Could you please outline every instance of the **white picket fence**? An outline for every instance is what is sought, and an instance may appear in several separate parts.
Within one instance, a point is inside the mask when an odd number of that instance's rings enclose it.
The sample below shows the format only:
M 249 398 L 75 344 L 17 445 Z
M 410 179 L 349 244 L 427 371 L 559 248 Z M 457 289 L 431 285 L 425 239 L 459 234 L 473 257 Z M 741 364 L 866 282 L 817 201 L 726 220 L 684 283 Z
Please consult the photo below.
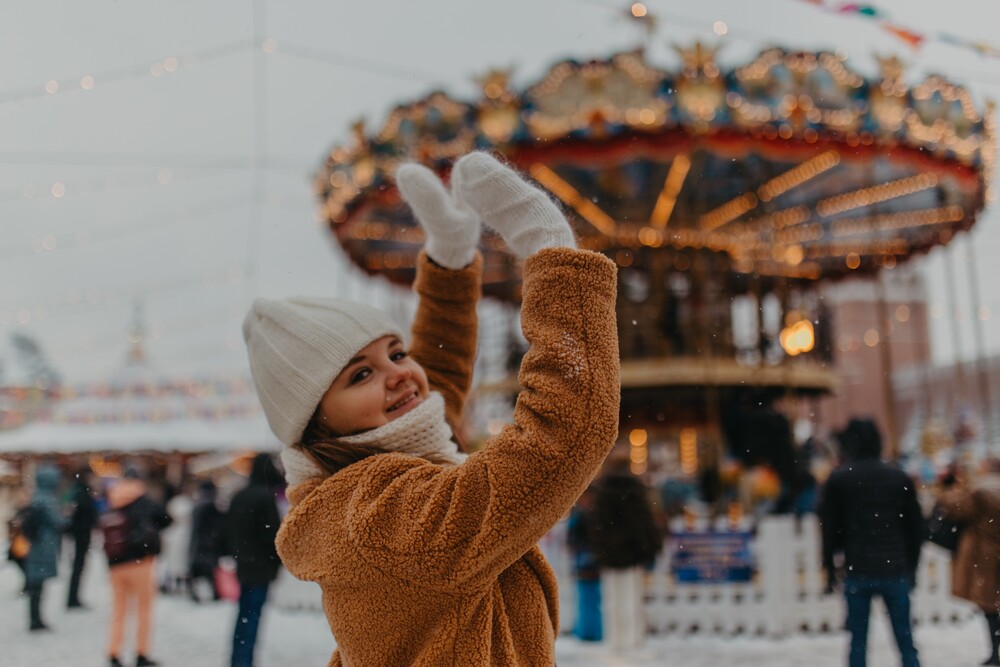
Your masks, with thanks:
M 757 573 L 750 583 L 676 583 L 670 571 L 670 545 L 668 540 L 654 568 L 647 574 L 645 603 L 648 631 L 652 634 L 747 634 L 780 637 L 799 632 L 809 633 L 837 631 L 842 628 L 845 614 L 842 595 L 825 595 L 818 526 L 814 516 L 807 516 L 798 521 L 794 517 L 776 516 L 761 520 L 752 546 L 758 566 Z M 950 560 L 948 552 L 928 543 L 924 548 L 912 608 L 915 624 L 957 623 L 975 615 L 975 607 L 950 596 Z M 559 579 L 561 628 L 567 632 L 573 627 L 576 609 L 575 583 L 572 576 L 570 554 L 566 546 L 565 525 L 562 521 L 539 543 Z M 273 589 L 272 601 L 283 608 L 321 610 L 319 589 L 316 584 L 298 581 L 283 571 Z
M 843 627 L 845 611 L 842 595 L 824 594 L 824 578 L 821 562 L 819 528 L 814 516 L 803 517 L 800 521 L 789 515 L 764 518 L 752 545 L 758 566 L 756 577 L 748 583 L 677 583 L 671 573 L 669 538 L 653 570 L 647 574 L 645 604 L 648 632 L 652 634 L 678 633 L 747 634 L 780 637 L 799 632 L 809 633 L 837 631 Z M 948 551 L 928 543 L 924 548 L 912 602 L 914 623 L 952 623 L 964 620 L 976 613 L 974 607 L 950 596 L 950 559 Z M 557 526 L 542 542 L 542 547 L 560 580 L 560 606 L 563 630 L 571 629 L 575 618 L 575 590 L 562 526 Z

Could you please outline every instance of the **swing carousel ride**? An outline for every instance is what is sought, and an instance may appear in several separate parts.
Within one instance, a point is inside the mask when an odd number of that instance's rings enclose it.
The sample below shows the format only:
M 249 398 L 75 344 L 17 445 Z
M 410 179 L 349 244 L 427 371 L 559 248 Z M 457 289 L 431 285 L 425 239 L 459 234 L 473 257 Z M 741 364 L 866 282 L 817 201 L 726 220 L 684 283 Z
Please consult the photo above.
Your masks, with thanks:
M 648 438 L 677 443 L 686 467 L 720 445 L 724 412 L 736 394 L 752 392 L 756 398 L 790 394 L 814 395 L 834 390 L 829 319 L 818 290 L 822 282 L 889 269 L 968 230 L 987 201 L 993 201 L 994 124 L 991 107 L 978 111 L 968 91 L 936 75 L 911 86 L 897 58 L 880 59 L 880 77 L 864 79 L 833 53 L 766 50 L 746 65 L 724 70 L 711 47 L 698 44 L 679 50 L 681 70 L 667 71 L 647 62 L 642 51 L 620 53 L 605 60 L 558 62 L 540 81 L 521 90 L 511 89 L 508 71 L 494 71 L 481 78 L 481 99 L 462 102 L 440 91 L 394 109 L 377 133 L 355 123 L 353 144 L 333 148 L 316 179 L 323 215 L 339 244 L 358 267 L 400 284 L 410 284 L 423 233 L 395 188 L 392 175 L 403 160 L 419 160 L 446 177 L 453 159 L 471 150 L 489 150 L 526 173 L 565 206 L 582 247 L 606 253 L 620 266 L 619 327 L 622 363 L 622 431 L 641 447 Z M 483 236 L 484 293 L 514 305 L 519 299 L 519 269 L 497 236 Z M 516 377 L 491 389 L 516 391 Z

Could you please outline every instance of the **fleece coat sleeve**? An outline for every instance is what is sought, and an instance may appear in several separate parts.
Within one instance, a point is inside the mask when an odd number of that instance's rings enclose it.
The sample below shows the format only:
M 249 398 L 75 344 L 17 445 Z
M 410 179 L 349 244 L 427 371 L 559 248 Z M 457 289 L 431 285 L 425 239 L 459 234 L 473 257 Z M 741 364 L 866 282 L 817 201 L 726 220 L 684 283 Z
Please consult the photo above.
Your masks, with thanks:
M 418 260 L 414 289 L 420 297 L 412 329 L 411 354 L 427 373 L 429 385 L 444 395 L 447 419 L 453 430 L 458 428 L 471 383 L 476 352 L 478 332 L 476 307 L 481 289 L 482 258 L 478 253 L 472 263 L 464 269 L 452 270 L 437 266 L 422 250 Z
M 345 546 L 357 557 L 405 585 L 444 591 L 490 586 L 499 574 L 524 555 L 572 505 L 592 479 L 617 436 L 620 392 L 618 350 L 615 309 L 616 267 L 608 258 L 594 252 L 562 248 L 543 250 L 525 261 L 521 327 L 531 347 L 523 359 L 519 378 L 522 389 L 515 406 L 513 422 L 460 466 L 441 466 L 399 454 L 375 455 L 343 470 L 319 484 L 296 487 L 289 496 L 300 504 L 291 513 L 286 540 L 279 534 L 279 552 L 296 576 L 321 581 L 330 574 L 329 553 Z M 307 533 L 314 537 L 299 541 L 290 537 Z

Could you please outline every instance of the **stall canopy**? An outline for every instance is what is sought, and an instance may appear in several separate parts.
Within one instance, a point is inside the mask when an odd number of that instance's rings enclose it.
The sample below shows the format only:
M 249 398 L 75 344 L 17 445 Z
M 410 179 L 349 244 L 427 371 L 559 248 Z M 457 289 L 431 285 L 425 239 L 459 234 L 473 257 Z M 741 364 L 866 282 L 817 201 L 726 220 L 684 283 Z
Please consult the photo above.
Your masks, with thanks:
M 275 450 L 280 446 L 269 429 L 249 377 L 245 375 L 179 379 L 171 378 L 156 370 L 136 346 L 125 365 L 107 381 L 84 384 L 59 386 L 48 390 L 44 407 L 39 408 L 36 401 L 21 409 L 16 401 L 8 403 L 3 422 L 20 426 L 0 430 L 0 455 L 117 452 L 203 453 L 228 451 Z M 20 389 L 7 387 L 8 395 L 17 393 Z

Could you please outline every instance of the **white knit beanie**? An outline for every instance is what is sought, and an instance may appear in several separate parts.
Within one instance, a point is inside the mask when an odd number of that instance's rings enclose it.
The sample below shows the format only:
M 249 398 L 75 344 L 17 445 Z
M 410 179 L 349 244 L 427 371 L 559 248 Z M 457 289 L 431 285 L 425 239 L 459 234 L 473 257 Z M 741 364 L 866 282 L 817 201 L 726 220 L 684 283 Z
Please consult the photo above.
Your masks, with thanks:
M 311 297 L 295 297 L 281 300 L 256 299 L 243 322 L 243 334 L 247 347 L 252 377 L 262 406 L 271 429 L 280 441 L 288 446 L 296 443 L 332 382 L 358 351 L 370 343 L 387 335 L 403 336 L 399 328 L 386 313 L 367 305 L 348 301 Z

